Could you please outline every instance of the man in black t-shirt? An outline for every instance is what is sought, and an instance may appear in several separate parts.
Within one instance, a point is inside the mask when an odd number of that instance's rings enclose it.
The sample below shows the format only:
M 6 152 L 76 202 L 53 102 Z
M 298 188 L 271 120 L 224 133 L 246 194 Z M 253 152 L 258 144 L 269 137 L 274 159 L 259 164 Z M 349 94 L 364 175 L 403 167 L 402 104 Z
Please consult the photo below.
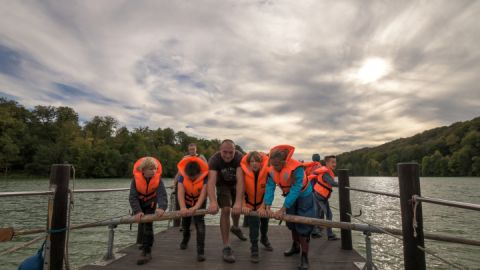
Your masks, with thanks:
M 207 186 L 208 190 L 209 204 L 208 211 L 213 214 L 217 213 L 220 207 L 221 211 L 220 225 L 221 233 L 224 246 L 223 251 L 223 259 L 227 262 L 232 263 L 236 261 L 232 250 L 230 246 L 229 235 L 229 230 L 242 240 L 246 240 L 238 225 L 239 221 L 239 216 L 241 212 L 243 185 L 243 172 L 240 166 L 240 163 L 243 156 L 239 151 L 235 150 L 235 144 L 232 140 L 226 139 L 220 144 L 220 151 L 214 154 L 209 161 L 209 177 Z M 232 213 L 233 224 L 232 228 L 230 228 L 230 213 Z

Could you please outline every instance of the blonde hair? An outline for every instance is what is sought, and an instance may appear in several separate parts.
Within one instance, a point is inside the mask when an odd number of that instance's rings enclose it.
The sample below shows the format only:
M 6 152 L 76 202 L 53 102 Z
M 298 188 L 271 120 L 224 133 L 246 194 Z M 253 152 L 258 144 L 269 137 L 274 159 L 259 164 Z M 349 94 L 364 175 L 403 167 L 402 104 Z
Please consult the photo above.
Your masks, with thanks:
M 154 170 L 157 170 L 157 164 L 155 158 L 151 157 L 145 157 L 141 163 L 138 167 L 139 172 L 140 171 L 142 171 L 146 168 L 154 168 Z

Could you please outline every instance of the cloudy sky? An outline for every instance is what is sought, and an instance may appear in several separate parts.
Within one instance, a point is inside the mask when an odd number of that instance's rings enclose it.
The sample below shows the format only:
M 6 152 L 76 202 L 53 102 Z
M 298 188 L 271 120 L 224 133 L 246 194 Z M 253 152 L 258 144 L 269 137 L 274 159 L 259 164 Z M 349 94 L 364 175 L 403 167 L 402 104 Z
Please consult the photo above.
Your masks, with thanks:
M 86 121 L 97 115 L 110 115 L 129 128 L 148 126 L 153 129 L 169 127 L 203 138 L 232 138 L 246 150 L 265 150 L 276 144 L 285 143 L 297 146 L 297 158 L 306 158 L 318 151 L 322 156 L 380 144 L 401 137 L 408 137 L 426 129 L 470 119 L 480 115 L 480 91 L 479 87 L 480 61 L 480 1 L 152 1 L 16 1 L 0 0 L 0 95 L 17 101 L 28 108 L 38 105 L 69 106 L 79 113 L 81 120 Z

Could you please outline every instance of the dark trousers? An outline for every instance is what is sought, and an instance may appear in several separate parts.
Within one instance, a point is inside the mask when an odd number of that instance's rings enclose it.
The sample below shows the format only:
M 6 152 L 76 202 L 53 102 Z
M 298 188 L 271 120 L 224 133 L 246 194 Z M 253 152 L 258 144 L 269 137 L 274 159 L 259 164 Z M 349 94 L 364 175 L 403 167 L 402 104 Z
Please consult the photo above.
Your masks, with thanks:
M 149 252 L 150 251 L 153 244 L 154 238 L 153 225 L 152 221 L 148 223 L 143 223 L 138 227 L 139 231 L 138 235 L 141 235 L 142 243 L 142 249 Z M 145 215 L 150 214 L 154 214 L 155 212 L 155 208 L 147 207 L 143 208 L 142 209 L 142 210 Z
M 257 248 L 258 244 L 259 228 L 261 235 L 262 239 L 267 237 L 269 218 L 261 218 L 257 216 L 249 216 L 248 218 L 249 234 L 250 240 L 252 247 L 256 246 Z
M 294 204 L 289 208 L 286 209 L 286 214 L 292 215 L 296 215 L 305 217 L 309 217 L 316 218 L 316 211 L 315 200 L 311 192 L 306 196 L 302 197 L 298 197 Z M 286 222 L 287 227 L 292 231 L 296 232 L 301 236 L 309 237 L 313 229 L 313 225 L 302 224 L 298 223 Z
M 190 231 L 190 227 L 192 219 L 193 219 L 195 226 L 196 230 L 197 250 L 197 254 L 204 254 L 205 232 L 205 226 L 204 215 L 200 215 L 202 216 L 184 217 L 182 218 L 183 238 L 183 242 L 188 242 L 189 240 L 191 235 Z M 205 208 L 203 204 L 202 209 Z M 191 208 L 188 205 L 187 208 Z

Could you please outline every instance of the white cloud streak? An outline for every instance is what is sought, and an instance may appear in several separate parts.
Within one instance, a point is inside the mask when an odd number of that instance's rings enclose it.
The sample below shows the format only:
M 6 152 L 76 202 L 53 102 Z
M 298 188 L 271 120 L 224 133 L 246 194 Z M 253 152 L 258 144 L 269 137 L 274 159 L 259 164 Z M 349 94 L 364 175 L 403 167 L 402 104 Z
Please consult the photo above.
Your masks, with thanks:
M 477 48 L 480 37 L 480 25 L 476 16 L 480 11 L 480 3 L 476 1 L 388 1 L 303 1 L 296 3 L 289 1 L 79 1 L 75 3 L 7 1 L 0 1 L 0 65 L 0 95 L 13 97 L 26 106 L 44 104 L 72 106 L 84 120 L 97 115 L 111 115 L 130 128 L 147 125 L 152 128 L 169 127 L 206 138 L 232 138 L 248 150 L 266 150 L 275 144 L 288 143 L 296 146 L 299 158 L 307 159 L 315 152 L 325 155 L 380 144 L 395 138 L 409 136 L 426 129 L 480 115 L 480 92 L 476 86 L 480 69 L 480 53 Z M 355 75 L 367 59 L 382 58 L 389 66 L 388 72 L 375 81 L 366 83 Z M 69 86 L 79 91 L 62 89 L 59 85 Z

